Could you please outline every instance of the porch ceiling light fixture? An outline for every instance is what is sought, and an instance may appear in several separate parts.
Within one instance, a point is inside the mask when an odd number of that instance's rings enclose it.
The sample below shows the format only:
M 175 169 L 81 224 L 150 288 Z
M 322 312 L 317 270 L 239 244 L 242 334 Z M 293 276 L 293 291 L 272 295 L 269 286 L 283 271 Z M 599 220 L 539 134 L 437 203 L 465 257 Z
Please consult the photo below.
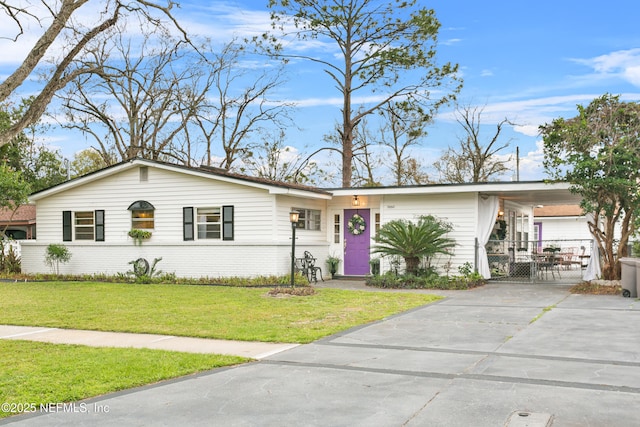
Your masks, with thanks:
M 360 206 L 360 202 L 358 196 L 356 195 L 354 195 L 352 201 L 352 205 L 353 207 L 357 207 Z

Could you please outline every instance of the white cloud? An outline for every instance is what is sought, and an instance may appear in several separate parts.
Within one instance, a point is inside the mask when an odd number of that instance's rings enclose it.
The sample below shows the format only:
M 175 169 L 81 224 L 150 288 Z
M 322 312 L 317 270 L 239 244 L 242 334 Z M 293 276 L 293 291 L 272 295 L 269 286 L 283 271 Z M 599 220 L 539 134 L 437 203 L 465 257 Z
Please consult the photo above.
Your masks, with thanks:
M 631 66 L 626 69 L 625 68 L 624 74 L 625 78 L 631 83 L 636 86 L 640 86 L 640 65 L 636 65 L 638 66 Z
M 515 132 L 523 134 L 529 136 L 537 136 L 539 133 L 538 126 L 534 125 L 514 125 L 513 128 Z
M 545 177 L 543 165 L 544 154 L 543 151 L 543 143 L 541 139 L 536 142 L 536 147 L 535 151 L 530 151 L 525 153 L 521 153 L 519 164 L 519 177 L 521 181 L 534 180 L 541 180 Z
M 461 43 L 463 39 L 459 38 L 450 38 L 452 39 L 448 39 L 440 43 L 443 45 L 449 46 L 452 45 L 456 44 Z
M 480 76 L 483 77 L 489 77 L 494 75 L 493 71 L 488 69 L 485 69 L 481 71 Z
M 287 100 L 286 102 L 294 103 L 298 107 L 306 107 L 329 106 L 336 106 L 340 107 L 343 105 L 344 101 L 343 97 L 329 97 L 325 98 L 310 98 L 294 100 Z M 386 98 L 383 94 L 376 96 L 372 96 L 354 97 L 352 100 L 353 105 L 362 104 L 366 104 L 378 102 Z
M 586 104 L 601 95 L 599 94 L 574 94 L 569 95 L 535 98 L 500 102 L 486 103 L 482 108 L 481 120 L 483 124 L 496 124 L 507 118 L 516 124 L 515 131 L 531 136 L 538 134 L 533 132 L 533 128 L 545 123 L 549 122 L 558 117 L 569 117 L 577 114 L 576 104 Z M 454 111 L 451 110 L 438 115 L 438 119 L 451 122 L 455 120 Z
M 640 86 L 640 48 L 624 50 L 617 51 L 587 59 L 571 59 L 575 62 L 592 68 L 596 77 L 615 77 L 623 79 L 636 86 Z

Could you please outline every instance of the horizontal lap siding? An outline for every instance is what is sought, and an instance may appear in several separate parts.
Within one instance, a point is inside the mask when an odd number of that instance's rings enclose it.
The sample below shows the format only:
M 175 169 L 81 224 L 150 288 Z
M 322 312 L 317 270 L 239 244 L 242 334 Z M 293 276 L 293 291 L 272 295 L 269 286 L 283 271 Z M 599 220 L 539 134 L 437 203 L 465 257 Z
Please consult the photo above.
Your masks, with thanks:
M 149 243 L 182 242 L 182 208 L 186 206 L 203 207 L 235 205 L 234 219 L 235 241 L 244 241 L 273 242 L 271 219 L 274 199 L 267 191 L 158 169 L 150 168 L 148 182 L 139 182 L 139 171 L 135 168 L 114 176 L 38 201 L 37 206 L 38 241 L 47 242 L 57 242 L 61 240 L 61 212 L 65 210 L 75 211 L 105 209 L 105 242 L 120 242 L 130 240 L 126 234 L 131 228 L 131 213 L 127 209 L 130 204 L 138 200 L 146 200 L 155 207 L 155 228 Z
M 276 197 L 277 203 L 275 210 L 276 235 L 285 237 L 282 243 L 285 243 L 286 251 L 285 256 L 290 260 L 292 227 L 289 218 L 289 214 L 292 208 L 312 209 L 321 211 L 321 231 L 296 229 L 296 257 L 302 257 L 305 251 L 309 251 L 318 261 L 318 265 L 325 271 L 326 267 L 325 262 L 329 252 L 329 242 L 327 238 L 327 200 L 306 199 L 280 195 Z
M 553 218 L 546 217 L 542 218 L 535 218 L 534 222 L 542 222 L 542 233 L 540 237 L 543 240 L 548 240 L 583 239 L 588 240 L 592 239 L 590 232 L 588 228 L 586 217 L 561 217 Z
M 61 267 L 61 271 L 69 274 L 126 272 L 131 267 L 128 262 L 142 256 L 151 261 L 156 257 L 164 258 L 157 267 L 165 272 L 185 276 L 201 276 L 279 274 L 287 272 L 288 259 L 282 259 L 280 246 L 287 248 L 290 241 L 274 232 L 275 197 L 266 190 L 149 167 L 147 182 L 139 182 L 139 168 L 129 169 L 115 175 L 37 201 L 37 240 L 31 243 L 23 256 L 23 270 L 28 273 L 49 272 L 50 268 L 43 263 L 45 247 L 50 243 L 65 243 L 74 255 L 70 264 Z M 183 241 L 183 207 L 206 207 L 234 205 L 234 241 L 208 240 Z M 66 210 L 74 211 L 105 210 L 105 242 L 72 241 L 62 242 L 62 213 Z M 131 227 L 131 213 L 126 209 L 136 200 L 145 200 L 155 207 L 155 227 L 151 238 L 136 247 L 127 234 Z
M 405 219 L 416 221 L 419 216 L 426 215 L 432 215 L 452 224 L 453 230 L 448 236 L 456 240 L 455 255 L 452 259 L 452 268 L 449 274 L 457 274 L 457 268 L 467 262 L 474 264 L 475 258 L 475 239 L 477 224 L 477 197 L 475 193 L 465 193 L 461 194 L 439 195 L 411 195 L 385 196 L 381 204 L 381 224 L 398 219 Z M 449 258 L 439 257 L 439 264 L 446 262 Z

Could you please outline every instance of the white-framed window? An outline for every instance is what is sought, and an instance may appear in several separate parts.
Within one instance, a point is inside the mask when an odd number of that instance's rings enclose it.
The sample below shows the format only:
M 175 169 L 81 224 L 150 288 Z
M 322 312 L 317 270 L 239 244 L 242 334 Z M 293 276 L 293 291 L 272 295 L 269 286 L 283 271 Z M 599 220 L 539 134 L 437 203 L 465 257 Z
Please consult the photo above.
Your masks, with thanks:
M 222 213 L 220 207 L 211 207 L 207 208 L 196 208 L 196 222 L 198 239 L 221 239 L 222 235 Z
M 340 243 L 341 219 L 341 218 L 340 214 L 334 214 L 334 243 Z
M 78 211 L 74 213 L 74 226 L 75 240 L 94 240 L 94 211 Z
M 96 210 L 94 211 L 62 211 L 62 227 L 63 241 L 82 240 L 93 240 L 97 242 L 105 242 L 105 210 Z
M 198 208 L 192 207 L 183 207 L 183 241 L 191 241 L 198 239 L 215 239 L 227 241 L 234 240 L 234 205 L 226 205 L 219 207 L 202 207 Z
M 317 231 L 321 230 L 321 210 L 298 208 L 294 207 L 291 209 L 299 212 L 299 219 L 296 228 L 301 229 Z

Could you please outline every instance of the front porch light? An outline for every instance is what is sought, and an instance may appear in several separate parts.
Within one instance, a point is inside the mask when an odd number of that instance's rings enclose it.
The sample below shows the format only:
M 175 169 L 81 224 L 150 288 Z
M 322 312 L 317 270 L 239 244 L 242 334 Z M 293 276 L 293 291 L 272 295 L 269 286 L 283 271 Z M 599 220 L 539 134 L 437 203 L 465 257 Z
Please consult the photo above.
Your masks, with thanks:
M 352 201 L 352 205 L 353 207 L 357 207 L 361 204 L 360 203 L 359 199 L 357 195 L 354 195 Z

